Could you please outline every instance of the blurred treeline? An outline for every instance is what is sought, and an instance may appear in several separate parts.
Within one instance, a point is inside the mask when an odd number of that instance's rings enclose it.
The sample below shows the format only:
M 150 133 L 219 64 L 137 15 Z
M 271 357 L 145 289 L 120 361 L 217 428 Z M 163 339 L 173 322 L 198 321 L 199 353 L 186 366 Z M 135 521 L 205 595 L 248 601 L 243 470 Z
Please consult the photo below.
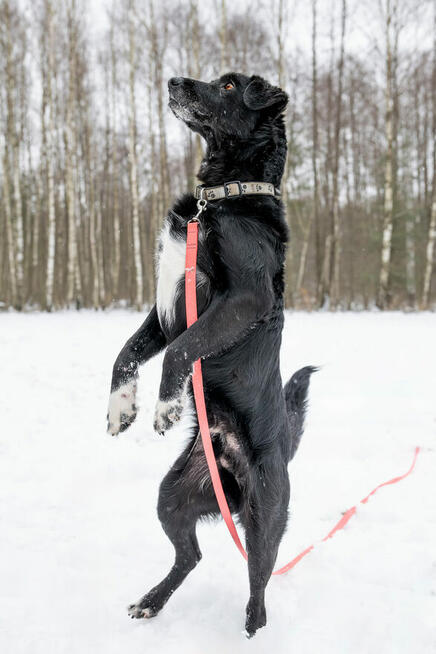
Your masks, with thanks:
M 101 0 L 101 28 L 96 29 L 97 12 L 84 0 L 0 0 L 0 306 L 21 308 L 104 307 L 121 304 L 139 307 L 154 300 L 154 245 L 161 221 L 176 195 L 193 187 L 202 151 L 201 141 L 173 118 L 167 107 L 167 80 L 172 74 L 211 79 L 228 70 L 260 74 L 287 89 L 290 99 L 286 120 L 290 153 L 282 187 L 291 233 L 287 270 L 287 305 L 307 308 L 434 307 L 436 294 L 434 266 L 436 223 L 436 10 L 431 1 L 409 0 L 310 0 L 254 0 L 235 4 L 221 0 Z M 358 9 L 368 20 L 359 27 L 355 18 Z M 294 36 L 306 29 L 306 47 Z

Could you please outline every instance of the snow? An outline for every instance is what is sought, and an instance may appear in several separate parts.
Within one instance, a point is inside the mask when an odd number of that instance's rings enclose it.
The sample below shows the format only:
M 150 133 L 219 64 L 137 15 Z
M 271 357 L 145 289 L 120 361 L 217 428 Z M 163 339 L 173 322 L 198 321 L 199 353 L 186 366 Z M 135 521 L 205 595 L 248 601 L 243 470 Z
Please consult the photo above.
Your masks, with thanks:
M 281 566 L 314 541 L 317 547 L 292 571 L 270 581 L 267 592 L 268 625 L 248 642 L 242 634 L 248 590 L 246 566 L 221 522 L 198 527 L 203 559 L 158 617 L 148 621 L 130 621 L 125 609 L 166 574 L 172 562 L 173 551 L 159 524 L 155 509 L 159 482 L 184 443 L 183 425 L 161 439 L 151 430 L 160 372 L 161 356 L 144 366 L 138 388 L 140 411 L 136 423 L 117 440 L 104 433 L 112 363 L 121 346 L 143 320 L 137 313 L 117 311 L 45 314 L 3 314 L 0 318 L 2 425 L 0 436 L 0 643 L 1 652 L 43 654 L 138 654 L 150 651 L 203 654 L 216 652 L 358 654 L 434 653 L 436 649 L 436 522 L 435 489 L 436 377 L 436 314 L 366 313 L 288 313 L 283 341 L 282 368 L 285 380 L 302 364 L 322 365 L 311 385 L 309 418 L 300 449 L 290 467 L 292 489 L 291 520 L 276 563 Z M 320 542 L 342 514 L 379 483 L 408 470 L 416 445 L 422 446 L 414 473 L 398 484 L 381 489 L 331 541 Z

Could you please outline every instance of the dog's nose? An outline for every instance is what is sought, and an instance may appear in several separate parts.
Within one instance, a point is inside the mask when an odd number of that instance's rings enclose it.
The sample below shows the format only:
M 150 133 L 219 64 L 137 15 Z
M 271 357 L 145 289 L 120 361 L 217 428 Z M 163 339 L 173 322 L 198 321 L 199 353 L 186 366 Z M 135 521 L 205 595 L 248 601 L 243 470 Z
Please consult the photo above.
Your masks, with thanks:
M 182 77 L 174 77 L 170 79 L 168 83 L 169 87 L 174 87 L 181 86 L 184 82 L 184 78 Z

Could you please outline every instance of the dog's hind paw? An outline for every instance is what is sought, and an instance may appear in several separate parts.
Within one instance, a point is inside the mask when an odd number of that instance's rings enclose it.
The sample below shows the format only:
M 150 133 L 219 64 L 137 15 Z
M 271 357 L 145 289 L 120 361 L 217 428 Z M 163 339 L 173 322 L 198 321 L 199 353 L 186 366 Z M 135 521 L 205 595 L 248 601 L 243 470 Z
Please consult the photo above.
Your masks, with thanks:
M 136 380 L 132 380 L 122 385 L 116 390 L 111 393 L 109 403 L 107 418 L 107 429 L 108 433 L 114 436 L 126 430 L 132 424 L 136 417 L 137 413 L 137 408 L 135 403 L 136 397 L 136 389 L 137 387 Z
M 267 622 L 265 606 L 257 602 L 255 602 L 250 599 L 246 609 L 246 613 L 245 634 L 247 638 L 252 638 L 256 634 L 257 630 L 265 626 Z
M 137 603 L 129 605 L 127 609 L 129 616 L 133 619 L 148 619 L 153 617 L 158 613 L 151 607 L 143 607 L 141 601 Z

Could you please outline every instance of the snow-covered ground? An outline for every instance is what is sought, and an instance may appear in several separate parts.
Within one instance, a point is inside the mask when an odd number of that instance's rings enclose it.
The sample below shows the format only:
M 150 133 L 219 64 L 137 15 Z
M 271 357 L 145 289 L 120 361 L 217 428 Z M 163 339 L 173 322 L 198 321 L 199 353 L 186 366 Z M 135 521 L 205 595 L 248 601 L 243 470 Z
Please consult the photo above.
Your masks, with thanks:
M 124 608 L 166 575 L 174 555 L 158 521 L 155 508 L 159 482 L 185 441 L 182 427 L 160 438 L 151 429 L 160 372 L 160 356 L 142 368 L 139 389 L 140 415 L 131 429 L 117 440 L 105 434 L 105 416 L 112 363 L 122 344 L 142 320 L 138 313 L 115 312 L 0 315 L 1 398 L 0 463 L 0 651 L 9 654 L 142 654 L 146 652 L 203 654 L 226 653 L 420 654 L 436 652 L 436 314 L 288 314 L 283 342 L 282 367 L 284 379 L 303 364 L 323 365 L 311 385 L 309 418 L 300 449 L 290 468 L 292 490 L 291 517 L 277 562 L 282 565 L 311 543 L 320 541 L 344 512 L 380 482 L 407 471 L 416 445 L 423 447 L 413 474 L 399 484 L 381 489 L 334 539 L 318 545 L 292 572 L 271 580 L 267 592 L 268 625 L 249 642 L 242 635 L 248 590 L 246 566 L 221 522 L 197 529 L 204 558 L 158 617 L 148 621 L 130 621 Z

